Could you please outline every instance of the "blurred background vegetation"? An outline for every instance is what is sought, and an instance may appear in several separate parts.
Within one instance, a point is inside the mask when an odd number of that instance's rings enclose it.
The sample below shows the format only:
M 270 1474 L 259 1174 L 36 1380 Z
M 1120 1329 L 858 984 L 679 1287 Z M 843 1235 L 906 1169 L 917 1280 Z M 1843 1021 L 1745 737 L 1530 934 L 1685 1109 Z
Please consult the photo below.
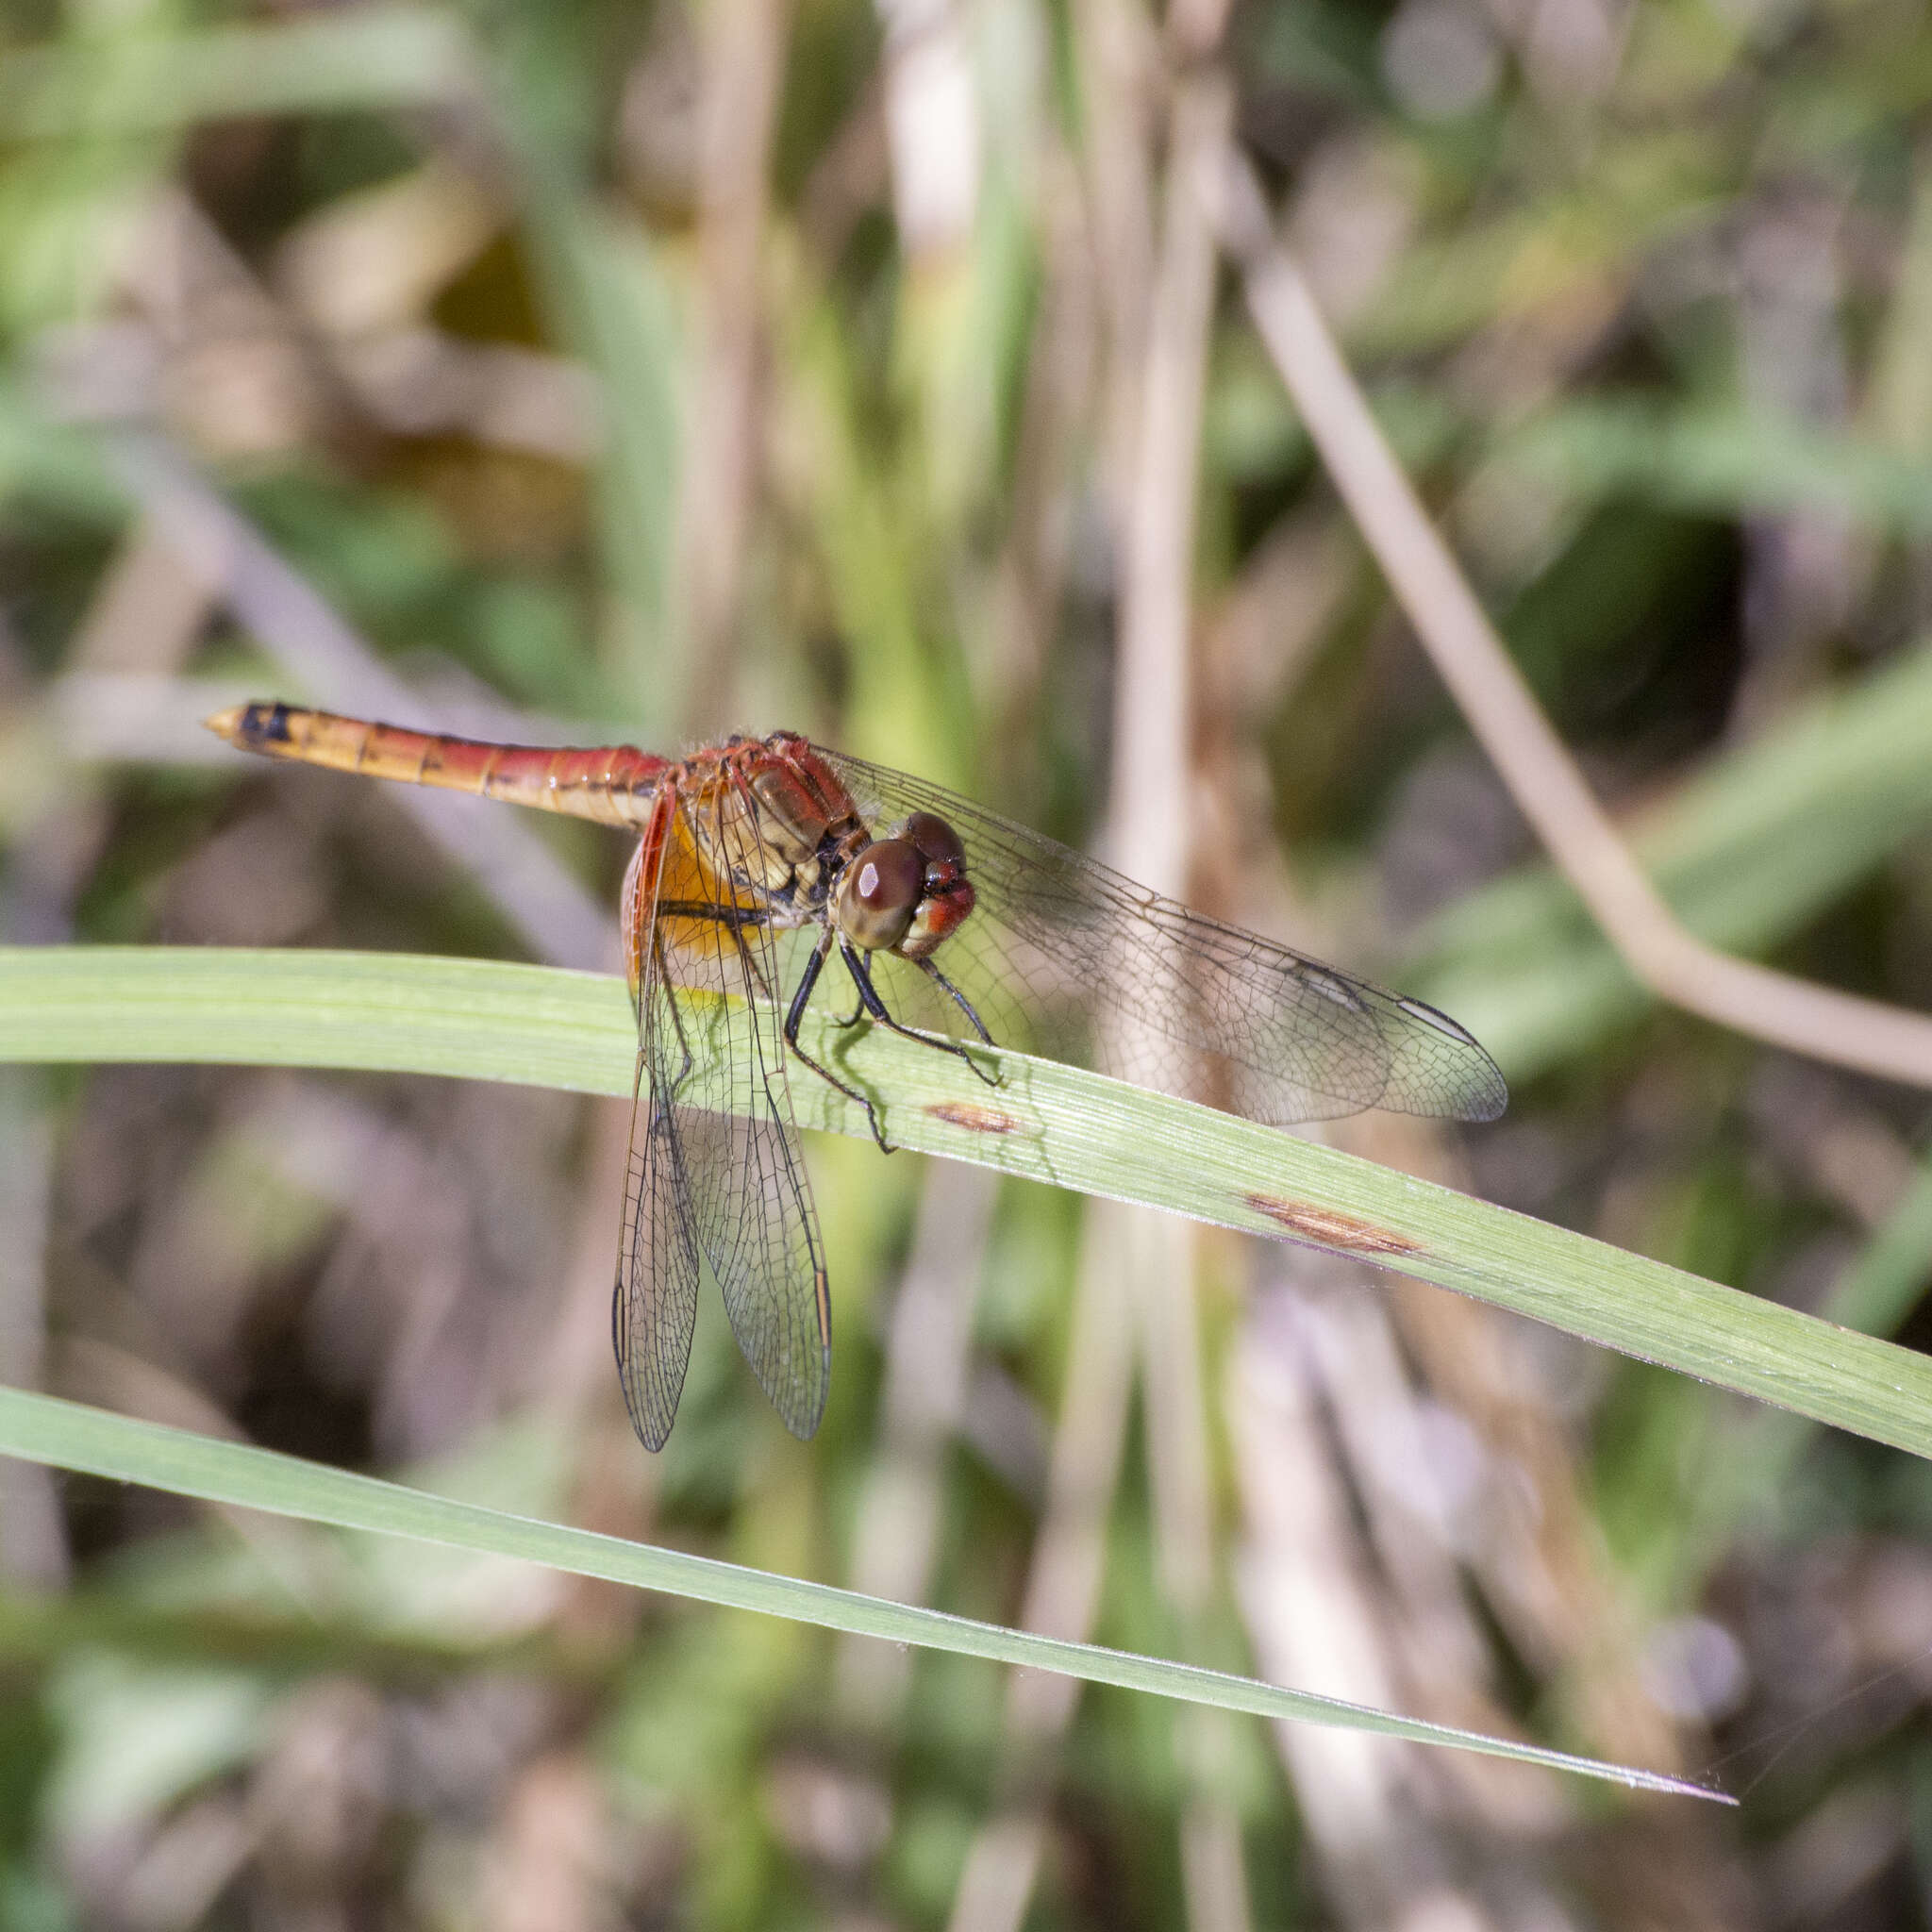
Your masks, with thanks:
M 0 938 L 396 948 L 612 965 L 618 841 L 225 757 L 194 722 L 223 701 L 273 694 L 487 735 L 662 747 L 782 724 L 963 789 L 1077 843 L 1149 797 L 1185 834 L 1191 899 L 1443 1004 L 1493 1048 L 1516 1091 L 1505 1123 L 1460 1139 L 1371 1118 L 1347 1144 L 1757 1292 L 1921 1341 L 1932 1225 L 1920 1096 L 1790 1059 L 1650 1007 L 1538 857 L 1328 490 L 1228 275 L 1199 251 L 1198 418 L 1159 476 L 1135 473 L 1165 281 L 1200 213 L 1174 180 L 1191 113 L 1223 103 L 1374 405 L 1557 724 L 1686 920 L 1720 942 L 1906 1006 L 1932 1001 L 1932 13 L 1922 0 L 1249 0 L 1152 16 L 1138 0 L 487 0 L 433 6 L 8 0 L 0 35 Z M 1883 1927 L 1932 1924 L 1932 1475 L 1899 1455 L 1791 1425 L 1442 1293 L 1318 1256 L 1109 1216 L 1068 1196 L 843 1141 L 809 1146 L 837 1296 L 834 1393 L 811 1446 L 786 1438 L 708 1307 L 676 1433 L 655 1461 L 629 1436 L 608 1357 L 608 1297 L 627 1109 L 552 1093 L 362 1076 L 109 1067 L 0 1074 L 0 1375 L 102 1404 L 595 1526 L 1677 1770 L 1721 1769 L 1742 1808 L 1611 1800 L 1536 1774 L 1307 1728 L 1279 1731 L 559 1578 L 0 1464 L 0 1922 L 10 1927 L 925 1926 Z M 1138 505 L 1168 502 L 1189 722 L 1178 772 L 1118 761 Z M 1167 1255 L 1193 1299 L 1117 1293 L 1132 1246 Z

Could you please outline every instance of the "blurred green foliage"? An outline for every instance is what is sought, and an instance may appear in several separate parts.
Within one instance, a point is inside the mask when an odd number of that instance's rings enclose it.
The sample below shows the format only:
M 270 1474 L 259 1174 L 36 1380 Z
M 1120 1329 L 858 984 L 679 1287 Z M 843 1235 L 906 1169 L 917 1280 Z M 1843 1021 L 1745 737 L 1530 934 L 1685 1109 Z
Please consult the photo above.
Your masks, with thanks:
M 126 439 L 166 436 L 439 713 L 491 705 L 575 736 L 654 743 L 784 724 L 966 790 L 1077 842 L 1106 818 L 1123 537 L 1105 109 L 1119 107 L 1158 181 L 1171 69 L 1158 21 L 1124 0 L 991 0 L 938 11 L 967 55 L 977 162 L 964 222 L 934 238 L 907 225 L 921 128 L 894 10 L 854 0 L 340 5 L 13 0 L 0 37 L 0 936 L 513 951 L 516 924 L 387 806 L 341 785 L 193 767 L 192 715 L 248 688 L 326 701 L 222 606 L 147 575 Z M 1682 918 L 1715 941 L 1911 1006 L 1931 1002 L 1932 23 L 1916 0 L 1243 0 L 1223 40 L 1243 139 L 1378 410 L 1538 690 Z M 129 1491 L 0 1489 L 0 1915 L 21 1926 L 945 1924 L 975 1834 L 1006 1792 L 991 1667 L 924 1656 L 882 1730 L 851 1719 L 824 1633 L 453 1569 L 426 1605 L 401 1573 Z M 783 1438 L 707 1309 L 676 1434 L 647 1476 L 607 1387 L 539 1371 L 604 1260 L 599 1119 L 575 1102 L 406 1082 L 110 1069 L 21 1089 L 0 1108 L 1 1242 L 0 1313 L 13 1378 L 369 1468 L 443 1463 L 479 1497 L 845 1582 L 888 1430 L 889 1323 L 933 1187 L 916 1157 L 815 1140 L 812 1170 L 840 1300 L 833 1404 L 812 1449 Z M 1362 556 L 1224 276 L 1208 356 L 1194 572 L 1200 897 L 1438 1000 L 1492 1047 L 1517 1091 L 1510 1119 L 1466 1148 L 1477 1191 L 1734 1284 L 1926 1341 L 1922 1102 L 1657 1013 L 1529 843 Z M 1923 1467 L 1858 1442 L 1769 1429 L 1695 1388 L 1519 1336 L 1518 1411 L 1488 1410 L 1397 1321 L 1426 1421 L 1482 1445 L 1475 1502 L 1442 1533 L 1443 1567 L 1485 1644 L 1482 1695 L 1557 1741 L 1764 1768 L 1735 1828 L 1439 1796 L 1412 1812 L 1489 1924 L 1924 1925 L 1932 1915 L 1924 1641 L 1932 1496 Z M 1080 1204 L 1006 1183 L 974 1274 L 973 1402 L 997 1424 L 941 1445 L 932 1601 L 1004 1622 L 1019 1615 L 1069 1358 Z M 1269 1553 L 1234 1422 L 1244 1366 L 1290 1361 L 1273 1262 L 1210 1247 L 1205 1326 L 1218 1574 L 1204 1635 L 1163 1600 L 1138 1420 L 1107 1519 L 1103 1639 L 1264 1668 L 1239 1580 Z M 1191 1785 L 1165 1706 L 1088 1691 L 1048 1790 L 1048 1849 L 1029 1924 L 1168 1924 L 1191 1908 L 1179 1825 Z M 1222 1767 L 1257 1925 L 1367 1922 L 1271 1738 L 1239 1731 Z M 1323 1424 L 1391 1625 L 1403 1590 L 1333 1382 Z M 1575 1568 L 1500 1527 L 1522 1494 L 1587 1552 Z M 552 855 L 608 897 L 624 855 L 563 836 Z M 1653 1625 L 1736 1663 L 1664 1681 Z M 1465 1681 L 1418 1645 L 1397 1701 Z M 1095 51 L 1111 31 L 1147 64 L 1137 92 Z M 503 1442 L 490 1425 L 535 1407 L 550 1432 Z M 768 59 L 770 104 L 724 84 Z

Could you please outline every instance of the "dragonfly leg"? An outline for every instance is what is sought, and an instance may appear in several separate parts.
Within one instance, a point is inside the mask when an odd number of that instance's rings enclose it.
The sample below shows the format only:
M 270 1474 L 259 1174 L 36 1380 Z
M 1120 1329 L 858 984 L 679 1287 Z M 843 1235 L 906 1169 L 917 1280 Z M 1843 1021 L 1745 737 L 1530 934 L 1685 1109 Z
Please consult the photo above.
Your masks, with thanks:
M 948 1052 L 964 1061 L 988 1086 L 998 1086 L 998 1077 L 978 1066 L 963 1044 L 905 1026 L 891 1015 L 872 981 L 869 965 L 856 948 L 841 941 L 841 957 L 858 991 L 860 1002 L 873 1020 L 909 1040 Z M 991 1044 L 970 1008 L 957 992 L 953 992 L 988 1043 Z M 954 991 L 941 977 L 941 984 Z
M 963 1013 L 984 1044 L 993 1046 L 994 1041 L 971 1003 L 930 958 L 921 958 L 915 962 L 923 972 L 944 991 Z M 998 1085 L 996 1076 L 983 1075 L 991 1085 Z
M 801 1062 L 865 1109 L 872 1134 L 882 1152 L 895 1151 L 886 1138 L 875 1107 L 868 1095 L 821 1064 L 802 1048 L 798 1036 L 804 1014 L 832 944 L 832 934 L 828 925 L 807 962 L 789 1007 L 783 1025 L 783 1040 Z

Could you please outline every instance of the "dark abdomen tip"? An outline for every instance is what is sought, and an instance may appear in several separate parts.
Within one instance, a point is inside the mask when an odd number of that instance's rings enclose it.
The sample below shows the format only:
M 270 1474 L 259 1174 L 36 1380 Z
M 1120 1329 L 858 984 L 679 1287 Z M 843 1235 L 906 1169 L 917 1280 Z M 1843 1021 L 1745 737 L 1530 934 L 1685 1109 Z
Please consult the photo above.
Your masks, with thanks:
M 262 751 L 288 745 L 291 740 L 289 728 L 290 710 L 286 704 L 276 701 L 250 703 L 229 708 L 203 721 L 206 727 L 240 748 Z

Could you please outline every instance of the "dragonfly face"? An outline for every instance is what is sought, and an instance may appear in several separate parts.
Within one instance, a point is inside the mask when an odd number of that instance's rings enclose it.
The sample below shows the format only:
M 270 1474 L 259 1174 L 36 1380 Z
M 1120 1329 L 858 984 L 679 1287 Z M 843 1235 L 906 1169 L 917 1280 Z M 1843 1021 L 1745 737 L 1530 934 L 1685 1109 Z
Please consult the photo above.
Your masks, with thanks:
M 891 951 L 912 960 L 924 959 L 969 917 L 976 901 L 960 841 L 946 821 L 930 812 L 914 812 L 890 836 L 863 847 L 843 868 L 831 895 L 832 915 L 841 932 L 866 952 Z

